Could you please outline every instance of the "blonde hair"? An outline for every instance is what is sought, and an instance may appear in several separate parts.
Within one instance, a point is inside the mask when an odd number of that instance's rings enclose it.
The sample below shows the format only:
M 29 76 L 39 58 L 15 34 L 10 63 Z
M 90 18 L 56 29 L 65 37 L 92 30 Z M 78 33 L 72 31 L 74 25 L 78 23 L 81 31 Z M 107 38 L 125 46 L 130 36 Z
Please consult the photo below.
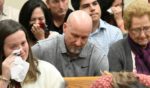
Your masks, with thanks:
M 146 2 L 144 1 L 146 0 L 136 0 L 133 2 L 125 9 L 124 14 L 125 29 L 129 30 L 131 28 L 132 22 L 132 18 L 135 17 L 140 17 L 146 15 L 148 15 L 150 19 L 150 4 Z

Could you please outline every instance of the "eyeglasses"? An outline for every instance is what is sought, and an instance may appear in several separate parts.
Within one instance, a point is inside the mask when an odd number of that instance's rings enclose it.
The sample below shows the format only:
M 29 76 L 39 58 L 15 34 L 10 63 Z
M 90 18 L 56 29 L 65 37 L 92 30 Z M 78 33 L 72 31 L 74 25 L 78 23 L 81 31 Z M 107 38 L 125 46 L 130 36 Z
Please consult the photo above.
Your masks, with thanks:
M 136 35 L 140 35 L 143 31 L 145 33 L 143 34 L 150 35 L 150 26 L 142 26 L 144 27 L 131 28 L 132 33 Z

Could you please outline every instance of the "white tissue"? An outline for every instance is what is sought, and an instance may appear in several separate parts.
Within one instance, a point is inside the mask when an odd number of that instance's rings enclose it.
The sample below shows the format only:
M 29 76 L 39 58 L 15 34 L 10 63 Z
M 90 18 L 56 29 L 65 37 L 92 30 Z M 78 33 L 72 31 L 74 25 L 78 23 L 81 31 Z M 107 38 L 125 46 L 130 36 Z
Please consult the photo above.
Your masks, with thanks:
M 108 12 L 111 14 L 113 14 L 113 12 L 111 8 L 107 9 L 107 13 Z
M 29 68 L 29 63 L 25 61 L 20 57 L 22 56 L 16 56 L 15 60 L 11 65 L 11 70 L 10 68 L 11 75 L 11 79 L 13 79 L 18 82 L 22 82 L 25 78 Z

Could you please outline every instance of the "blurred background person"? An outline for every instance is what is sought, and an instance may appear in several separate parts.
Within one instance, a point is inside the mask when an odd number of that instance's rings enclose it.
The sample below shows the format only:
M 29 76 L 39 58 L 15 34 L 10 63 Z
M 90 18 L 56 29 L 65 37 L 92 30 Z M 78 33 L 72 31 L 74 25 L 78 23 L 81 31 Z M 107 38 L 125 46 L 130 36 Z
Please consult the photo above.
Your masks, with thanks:
M 111 24 L 120 28 L 122 32 L 123 33 L 125 33 L 123 34 L 127 33 L 127 30 L 125 30 L 124 25 L 123 17 L 124 5 L 124 0 L 98 0 L 101 6 L 102 10 L 102 14 L 101 18 L 105 21 Z
M 19 21 L 26 29 L 30 39 L 31 44 L 33 45 L 39 40 L 41 40 L 49 37 L 53 37 L 59 34 L 56 32 L 50 31 L 51 29 L 50 30 L 52 22 L 52 21 L 50 17 L 51 17 L 51 15 L 48 9 L 43 1 L 39 0 L 30 0 L 26 2 L 21 9 L 19 16 Z
M 69 7 L 69 0 L 46 0 L 46 3 L 52 15 L 51 17 L 52 21 L 52 26 L 51 30 L 56 31 L 61 34 L 63 33 L 63 23 L 66 22 L 67 19 L 69 15 L 72 11 Z

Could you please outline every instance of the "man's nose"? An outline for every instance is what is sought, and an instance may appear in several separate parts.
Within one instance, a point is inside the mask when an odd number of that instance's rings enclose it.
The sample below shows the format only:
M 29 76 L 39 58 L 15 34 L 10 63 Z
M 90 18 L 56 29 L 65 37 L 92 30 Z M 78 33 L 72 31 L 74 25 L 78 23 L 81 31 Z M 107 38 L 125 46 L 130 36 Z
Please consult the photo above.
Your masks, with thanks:
M 78 38 L 75 43 L 76 46 L 80 47 L 82 44 L 82 42 L 81 38 Z
M 95 7 L 93 5 L 90 5 L 90 10 L 93 10 L 91 11 L 95 10 Z

